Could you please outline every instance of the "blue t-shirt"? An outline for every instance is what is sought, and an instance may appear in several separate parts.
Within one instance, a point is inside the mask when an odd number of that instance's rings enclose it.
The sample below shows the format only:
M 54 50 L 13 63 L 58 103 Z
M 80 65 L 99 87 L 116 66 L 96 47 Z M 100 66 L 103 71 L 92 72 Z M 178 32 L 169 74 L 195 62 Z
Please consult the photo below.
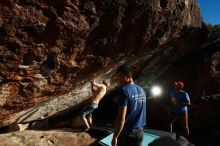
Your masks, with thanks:
M 120 91 L 119 96 L 119 100 L 118 102 L 119 106 L 125 106 L 127 107 L 127 111 L 126 115 L 125 122 L 123 130 L 125 132 L 129 132 L 135 129 L 143 128 L 143 127 L 146 123 L 146 94 L 144 90 L 139 86 L 135 84 L 128 84 L 130 85 L 123 86 Z
M 190 101 L 189 95 L 185 92 L 181 90 L 179 91 L 172 91 L 170 95 L 171 100 L 173 98 L 174 98 L 178 101 L 182 102 L 186 102 Z M 188 112 L 188 108 L 187 105 L 181 104 L 179 105 L 172 105 L 171 110 L 172 111 L 178 113 L 184 113 Z

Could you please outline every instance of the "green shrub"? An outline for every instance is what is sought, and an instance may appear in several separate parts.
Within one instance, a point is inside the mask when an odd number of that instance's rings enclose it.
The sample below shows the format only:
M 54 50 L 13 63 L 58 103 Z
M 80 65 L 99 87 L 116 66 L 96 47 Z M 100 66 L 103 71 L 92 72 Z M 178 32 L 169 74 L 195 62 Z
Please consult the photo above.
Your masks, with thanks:
M 207 26 L 213 36 L 219 38 L 220 36 L 220 24 L 217 25 L 207 24 Z

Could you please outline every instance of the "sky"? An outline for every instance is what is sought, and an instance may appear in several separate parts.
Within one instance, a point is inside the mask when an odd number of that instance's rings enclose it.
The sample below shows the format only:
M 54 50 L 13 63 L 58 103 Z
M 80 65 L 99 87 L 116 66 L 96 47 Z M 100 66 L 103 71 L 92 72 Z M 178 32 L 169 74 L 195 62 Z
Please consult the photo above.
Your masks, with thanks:
M 220 24 L 220 0 L 197 0 L 199 4 L 202 14 L 203 20 L 205 23 L 209 23 L 213 25 Z

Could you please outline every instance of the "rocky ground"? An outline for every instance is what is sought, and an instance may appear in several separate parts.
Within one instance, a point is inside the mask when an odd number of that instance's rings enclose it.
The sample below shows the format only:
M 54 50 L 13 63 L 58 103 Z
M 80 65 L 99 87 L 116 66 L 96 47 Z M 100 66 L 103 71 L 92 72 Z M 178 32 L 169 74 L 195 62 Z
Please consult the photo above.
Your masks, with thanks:
M 71 129 L 56 129 L 52 130 L 46 131 L 41 131 L 27 130 L 19 132 L 14 132 L 0 135 L 0 146 L 87 146 L 91 146 L 95 144 L 96 143 L 96 139 L 91 137 L 89 134 Z

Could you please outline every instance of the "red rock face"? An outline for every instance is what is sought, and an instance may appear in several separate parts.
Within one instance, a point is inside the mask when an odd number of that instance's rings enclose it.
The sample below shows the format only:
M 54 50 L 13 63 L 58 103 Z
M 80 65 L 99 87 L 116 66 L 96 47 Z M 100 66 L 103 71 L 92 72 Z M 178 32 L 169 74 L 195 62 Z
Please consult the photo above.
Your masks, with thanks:
M 28 120 L 35 120 L 41 117 L 47 117 L 61 111 L 63 111 L 89 97 L 89 86 L 87 83 L 92 77 L 99 77 L 99 79 L 110 77 L 121 63 L 128 61 L 132 62 L 136 72 L 141 72 L 142 65 L 148 64 L 152 57 L 157 57 L 158 52 L 169 50 L 169 48 L 163 46 L 174 39 L 178 38 L 185 32 L 185 28 L 200 27 L 201 23 L 201 19 L 200 12 L 195 0 L 181 0 L 177 1 L 167 0 L 138 0 L 126 1 L 98 0 L 94 1 L 76 0 L 43 0 L 39 1 L 33 0 L 0 1 L 0 55 L 1 107 L 1 120 L 2 125 L 6 125 L 15 122 L 19 119 L 21 121 L 28 118 L 21 119 L 24 113 L 11 116 L 13 114 L 24 110 L 26 114 L 29 107 L 36 107 L 40 105 L 38 116 Z M 186 53 L 191 50 L 188 46 L 188 50 L 182 49 L 179 53 Z M 35 111 L 31 108 L 28 112 Z M 53 104 L 53 108 L 49 106 Z

